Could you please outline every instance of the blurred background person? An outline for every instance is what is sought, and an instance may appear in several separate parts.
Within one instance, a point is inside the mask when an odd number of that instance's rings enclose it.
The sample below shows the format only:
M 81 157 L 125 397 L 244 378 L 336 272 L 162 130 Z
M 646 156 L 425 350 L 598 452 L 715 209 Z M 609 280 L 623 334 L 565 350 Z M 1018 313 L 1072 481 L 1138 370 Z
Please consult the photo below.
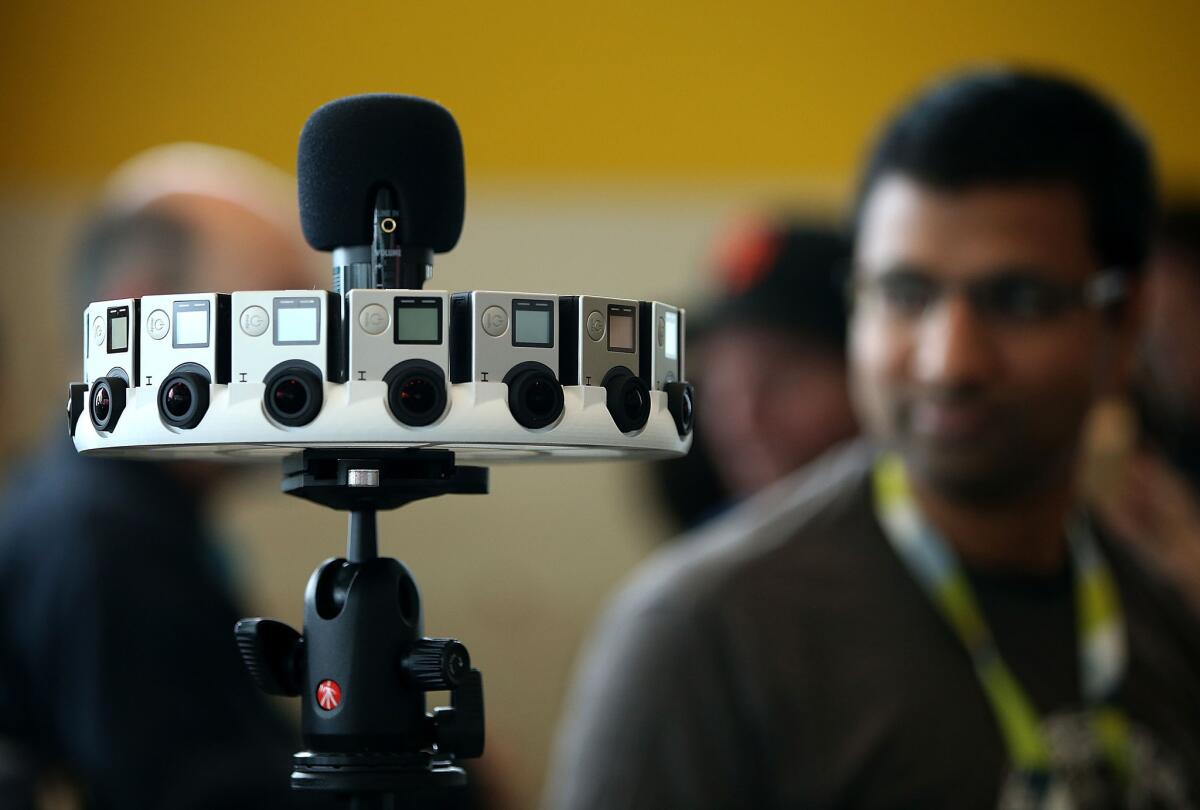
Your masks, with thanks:
M 844 280 L 850 259 L 850 240 L 835 227 L 780 216 L 742 219 L 726 230 L 713 253 L 717 289 L 711 302 L 688 310 L 687 378 L 697 386 L 697 423 L 691 452 L 684 457 L 653 465 L 653 477 L 678 530 L 689 529 L 791 473 L 858 431 L 849 398 L 844 351 L 846 326 Z
M 1165 209 L 1145 281 L 1145 326 L 1132 393 L 1137 435 L 1131 458 L 1097 500 L 1106 516 L 1157 571 L 1177 585 L 1200 615 L 1200 197 L 1174 199 Z
M 209 507 L 218 490 L 241 480 L 239 467 L 213 463 L 100 460 L 77 455 L 61 420 L 53 420 L 50 436 L 35 457 L 21 464 L 0 509 L 0 752 L 0 805 L 24 809 L 51 795 L 90 808 L 278 807 L 300 802 L 289 790 L 290 759 L 299 736 L 256 690 L 238 655 L 231 628 L 239 617 L 234 581 Z M 292 213 L 292 184 L 284 174 L 242 153 L 194 143 L 157 148 L 134 159 L 116 172 L 76 248 L 69 276 L 77 296 L 64 321 L 73 323 L 87 302 L 160 293 L 310 288 L 321 280 Z

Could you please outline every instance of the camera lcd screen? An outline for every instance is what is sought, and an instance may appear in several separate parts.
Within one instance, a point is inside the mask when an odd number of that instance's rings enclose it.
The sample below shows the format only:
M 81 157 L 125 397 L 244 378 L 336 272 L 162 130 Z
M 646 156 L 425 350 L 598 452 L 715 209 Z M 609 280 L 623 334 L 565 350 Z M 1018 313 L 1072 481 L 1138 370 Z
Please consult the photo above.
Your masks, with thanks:
M 665 358 L 669 360 L 678 360 L 678 313 L 673 311 L 666 311 L 664 314 L 664 340 Z
M 610 351 L 631 352 L 635 351 L 635 315 L 632 307 L 614 305 L 610 305 L 608 310 L 609 314 L 608 334 L 609 338 L 608 347 Z
M 394 342 L 398 344 L 440 344 L 442 328 L 442 300 L 435 298 L 407 298 L 397 297 L 394 302 Z
M 554 346 L 553 333 L 553 303 L 549 301 L 533 300 L 521 300 L 513 299 L 513 335 L 512 342 L 514 346 L 550 348 Z
M 128 306 L 109 308 L 107 312 L 107 348 L 109 353 L 124 352 L 128 350 L 129 327 L 129 310 Z
M 273 300 L 274 320 L 273 345 L 315 345 L 320 343 L 320 298 L 277 298 Z
M 210 302 L 206 300 L 187 300 L 173 302 L 173 332 L 172 343 L 174 348 L 204 348 L 209 346 Z

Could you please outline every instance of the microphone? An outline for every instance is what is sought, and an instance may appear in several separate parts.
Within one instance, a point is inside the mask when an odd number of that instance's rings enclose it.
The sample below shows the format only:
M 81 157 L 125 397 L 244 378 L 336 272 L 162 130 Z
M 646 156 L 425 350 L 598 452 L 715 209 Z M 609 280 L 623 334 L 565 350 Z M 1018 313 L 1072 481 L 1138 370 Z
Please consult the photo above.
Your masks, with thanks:
M 297 163 L 299 205 L 303 234 L 312 248 L 333 253 L 334 291 L 342 295 L 356 288 L 421 288 L 432 274 L 433 254 L 451 251 L 461 234 L 465 199 L 464 163 L 461 136 L 453 115 L 435 102 L 412 96 L 389 94 L 368 94 L 339 99 L 321 106 L 308 118 L 300 137 Z

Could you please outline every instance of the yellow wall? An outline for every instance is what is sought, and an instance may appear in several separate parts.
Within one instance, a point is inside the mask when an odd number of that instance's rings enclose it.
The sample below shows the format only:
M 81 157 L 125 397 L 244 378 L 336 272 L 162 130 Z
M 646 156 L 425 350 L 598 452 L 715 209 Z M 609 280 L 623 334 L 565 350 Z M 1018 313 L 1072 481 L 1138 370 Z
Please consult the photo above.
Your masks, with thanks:
M 712 178 L 780 175 L 846 178 L 880 114 L 933 73 L 984 59 L 1008 58 L 1069 69 L 1092 79 L 1128 103 L 1157 139 L 1164 166 L 1174 174 L 1200 175 L 1200 152 L 1193 137 L 1200 94 L 1200 6 L 1193 2 L 1037 1 L 817 2 L 493 2 L 228 2 L 9 0 L 0 23 L 0 80 L 6 111 L 0 134 L 0 179 L 95 179 L 140 147 L 177 139 L 204 140 L 243 148 L 291 168 L 296 134 L 311 108 L 333 97 L 372 90 L 410 92 L 439 99 L 453 109 L 465 133 L 470 178 L 607 175 Z
M 291 170 L 299 128 L 313 107 L 336 96 L 368 91 L 410 92 L 439 99 L 454 111 L 465 136 L 470 202 L 461 247 L 439 261 L 434 286 L 519 288 L 693 301 L 706 243 L 723 218 L 768 196 L 829 203 L 844 194 L 864 144 L 883 114 L 932 74 L 966 63 L 1002 57 L 1070 69 L 1091 79 L 1129 106 L 1155 138 L 1166 173 L 1200 179 L 1200 149 L 1192 132 L 1200 118 L 1200 4 L 1177 2 L 894 2 L 583 3 L 227 2 L 7 0 L 0 8 L 0 267 L 9 291 L 0 297 L 0 361 L 6 378 L 22 381 L 0 392 L 0 446 L 37 443 L 44 425 L 60 430 L 65 382 L 80 375 L 75 332 L 54 319 L 68 297 L 61 265 L 92 189 L 115 165 L 145 147 L 182 138 L 239 147 Z M 640 470 L 629 464 L 501 467 L 486 498 L 441 498 L 384 517 L 383 551 L 407 559 L 424 589 L 431 633 L 459 634 L 487 675 L 491 754 L 521 807 L 534 806 L 573 653 L 606 593 L 661 535 Z M 222 514 L 241 541 L 247 610 L 298 621 L 307 573 L 343 544 L 343 517 L 281 497 L 269 472 L 225 503 Z

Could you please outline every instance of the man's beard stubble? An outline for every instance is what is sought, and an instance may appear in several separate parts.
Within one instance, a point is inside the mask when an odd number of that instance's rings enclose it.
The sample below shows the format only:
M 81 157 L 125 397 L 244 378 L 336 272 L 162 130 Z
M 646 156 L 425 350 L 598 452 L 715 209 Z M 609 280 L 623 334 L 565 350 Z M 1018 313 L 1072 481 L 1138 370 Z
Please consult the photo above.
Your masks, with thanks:
M 1068 484 L 1074 472 L 1078 440 L 1072 442 L 1069 447 L 1038 448 L 1025 421 L 1017 414 L 999 409 L 997 423 L 982 441 L 939 443 L 936 438 L 918 436 L 913 425 L 913 402 L 909 400 L 894 405 L 890 417 L 890 445 L 904 461 L 909 475 L 945 499 L 963 505 L 990 509 L 1017 505 L 1042 492 Z

